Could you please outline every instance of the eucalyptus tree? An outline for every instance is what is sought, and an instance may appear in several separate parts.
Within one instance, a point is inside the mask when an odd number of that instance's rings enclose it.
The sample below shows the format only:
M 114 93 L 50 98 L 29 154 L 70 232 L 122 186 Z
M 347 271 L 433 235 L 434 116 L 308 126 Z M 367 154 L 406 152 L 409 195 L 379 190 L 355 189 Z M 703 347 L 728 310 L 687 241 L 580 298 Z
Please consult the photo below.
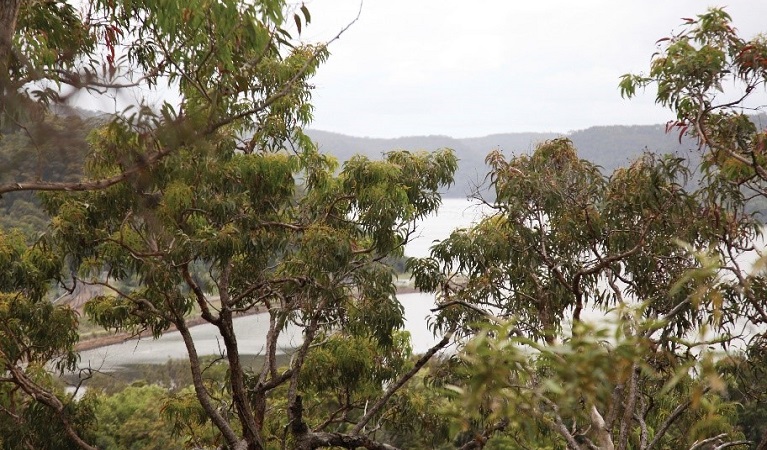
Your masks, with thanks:
M 639 89 L 657 88 L 655 98 L 657 103 L 669 108 L 676 115 L 667 128 L 696 137 L 704 160 L 703 168 L 704 180 L 716 224 L 733 228 L 752 219 L 748 211 L 756 211 L 756 218 L 762 222 L 767 198 L 767 161 L 764 156 L 767 139 L 767 127 L 764 116 L 765 83 L 767 79 L 767 39 L 763 33 L 749 39 L 741 36 L 724 9 L 711 9 L 705 13 L 685 20 L 679 33 L 658 40 L 658 49 L 646 74 L 626 74 L 620 84 L 622 95 L 635 97 Z M 749 323 L 755 331 L 746 348 L 746 361 L 756 367 L 745 372 L 758 372 L 764 363 L 767 316 L 763 302 L 765 291 L 765 274 L 759 263 L 753 269 L 736 258 L 731 258 L 723 267 L 736 281 L 735 288 L 744 300 L 731 306 L 743 322 Z M 757 448 L 767 448 L 767 433 L 763 433 Z M 759 395 L 750 397 L 751 403 L 758 406 L 765 399 Z
M 454 330 L 470 339 L 454 364 L 456 372 L 446 382 L 456 387 L 459 412 L 475 435 L 464 448 L 479 448 L 500 431 L 532 446 L 548 442 L 559 448 L 643 449 L 693 447 L 711 437 L 742 445 L 742 438 L 732 426 L 734 407 L 716 396 L 722 384 L 713 368 L 715 355 L 707 346 L 734 339 L 728 326 L 738 316 L 731 306 L 743 300 L 735 290 L 720 291 L 722 280 L 717 269 L 737 244 L 745 246 L 755 234 L 755 225 L 727 228 L 715 223 L 703 192 L 687 192 L 689 172 L 682 159 L 647 155 L 607 177 L 595 165 L 580 159 L 568 139 L 542 142 L 532 154 L 505 158 L 498 150 L 488 155 L 489 177 L 496 195 L 490 214 L 470 229 L 458 230 L 431 249 L 431 257 L 410 261 L 417 287 L 438 295 L 436 330 Z
M 293 26 L 299 32 L 312 19 L 306 7 L 290 7 L 283 1 L 254 2 L 121 2 L 92 0 L 78 5 L 60 0 L 52 1 L 12 0 L 0 4 L 0 90 L 1 134 L 20 129 L 33 140 L 52 141 L 67 134 L 45 127 L 44 116 L 69 103 L 78 94 L 89 93 L 97 103 L 131 97 L 136 105 L 114 115 L 129 122 L 145 142 L 143 154 L 115 154 L 122 162 L 121 170 L 106 177 L 63 182 L 48 182 L 39 172 L 0 186 L 0 193 L 28 190 L 88 190 L 110 186 L 138 173 L 175 149 L 150 147 L 152 129 L 166 127 L 173 128 L 190 114 L 206 116 L 197 129 L 187 128 L 203 138 L 226 126 L 256 130 L 251 146 L 262 140 L 283 141 L 298 123 L 307 121 L 311 114 L 308 79 L 327 56 L 327 43 L 305 44 L 286 29 Z M 157 98 L 172 98 L 181 96 L 182 110 L 158 114 Z M 38 151 L 40 146 L 32 145 L 30 159 Z
M 680 134 L 689 134 L 697 139 L 704 157 L 703 174 L 712 207 L 716 209 L 715 222 L 734 228 L 740 222 L 750 220 L 742 207 L 745 202 L 753 202 L 756 208 L 762 208 L 767 197 L 764 151 L 767 134 L 763 116 L 755 115 L 764 109 L 764 87 L 767 80 L 767 41 L 762 34 L 748 41 L 740 37 L 731 23 L 731 17 L 723 9 L 711 9 L 707 13 L 685 20 L 684 29 L 676 35 L 658 40 L 660 50 L 653 59 L 648 75 L 624 75 L 620 84 L 622 95 L 634 97 L 638 89 L 653 85 L 657 86 L 656 102 L 671 109 L 677 117 L 668 124 L 668 128 L 678 130 Z M 752 283 L 746 269 L 733 260 L 732 273 L 737 277 L 746 297 L 742 314 L 758 324 L 767 323 L 767 315 L 759 299 L 761 295 L 756 280 Z
M 497 152 L 488 157 L 496 196 L 492 215 L 470 229 L 458 231 L 432 249 L 431 257 L 410 262 L 419 287 L 438 293 L 436 328 L 463 330 L 472 339 L 453 364 L 459 368 L 445 382 L 452 383 L 470 436 L 463 448 L 480 448 L 494 436 L 569 448 L 726 448 L 749 445 L 737 429 L 739 405 L 728 401 L 724 380 L 743 377 L 742 360 L 754 365 L 745 372 L 754 372 L 764 360 L 764 271 L 747 263 L 759 254 L 761 223 L 750 211 L 762 209 L 765 200 L 764 117 L 748 114 L 761 111 L 767 70 L 767 41 L 761 35 L 749 40 L 741 39 L 725 11 L 716 8 L 685 21 L 680 32 L 660 40 L 648 75 L 625 75 L 620 82 L 621 93 L 632 98 L 640 88 L 657 85 L 657 102 L 670 108 L 677 116 L 667 129 L 698 138 L 703 156 L 699 179 L 691 181 L 682 161 L 648 156 L 606 178 L 594 167 L 578 159 L 567 141 L 543 143 L 533 155 L 505 159 Z M 584 311 L 610 311 L 608 316 L 594 323 Z M 765 436 L 757 448 L 767 445 Z
M 390 399 L 448 339 L 413 362 L 407 336 L 399 331 L 403 320 L 386 257 L 401 254 L 417 219 L 436 210 L 440 202 L 439 189 L 451 183 L 457 162 L 449 150 L 432 153 L 391 152 L 378 162 L 357 156 L 340 168 L 333 158 L 320 153 L 299 128 L 311 119 L 309 78 L 328 54 L 326 44 L 304 44 L 286 29 L 294 24 L 298 34 L 311 19 L 308 8 L 279 1 L 92 1 L 81 14 L 67 2 L 17 1 L 0 4 L 1 50 L 4 123 L 36 135 L 33 126 L 47 108 L 65 100 L 64 87 L 111 92 L 136 86 L 151 94 L 170 89 L 182 100 L 154 109 L 145 104 L 118 114 L 91 134 L 82 180 L 55 182 L 30 177 L 0 186 L 0 194 L 23 190 L 44 191 L 43 201 L 52 218 L 49 232 L 30 246 L 18 233 L 0 234 L 2 328 L 0 332 L 0 411 L 4 431 L 0 441 L 6 448 L 93 448 L 95 405 L 54 390 L 49 369 L 74 369 L 77 316 L 72 310 L 52 303 L 45 293 L 54 281 L 71 290 L 75 282 L 101 286 L 105 294 L 91 300 L 84 309 L 93 320 L 109 329 L 136 332 L 150 330 L 156 337 L 172 328 L 183 336 L 193 377 L 193 389 L 168 398 L 163 410 L 183 441 L 195 445 L 236 449 L 345 447 L 392 448 L 376 440 Z M 253 371 L 242 361 L 243 347 L 233 329 L 236 315 L 258 311 L 270 317 L 264 366 Z M 217 383 L 199 357 L 189 327 L 192 313 L 216 327 L 223 338 L 222 357 L 227 367 L 226 383 Z M 286 366 L 279 366 L 277 340 L 290 323 L 302 329 L 302 339 Z
M 336 177 L 334 161 L 320 154 L 305 140 L 301 152 L 275 151 L 237 152 L 234 136 L 219 135 L 219 141 L 192 141 L 147 172 L 137 185 L 124 183 L 100 191 L 47 196 L 46 203 L 55 214 L 50 238 L 81 268 L 82 282 L 101 285 L 109 292 L 86 303 L 86 314 L 107 328 L 132 332 L 147 329 L 158 335 L 173 327 L 181 333 L 189 355 L 198 410 L 221 431 L 210 444 L 224 444 L 232 448 L 267 448 L 269 439 L 283 440 L 282 429 L 290 428 L 295 449 L 328 446 L 386 448 L 371 441 L 364 432 L 364 424 L 378 416 L 373 407 L 363 416 L 364 404 L 377 401 L 384 386 L 410 376 L 409 342 L 395 332 L 403 325 L 402 310 L 394 295 L 393 270 L 381 261 L 385 255 L 400 253 L 412 230 L 412 221 L 435 210 L 439 203 L 438 188 L 450 180 L 456 163 L 450 151 L 429 154 L 389 153 L 383 162 L 358 157 L 347 163 Z M 220 332 L 229 372 L 223 393 L 207 383 L 187 318 L 195 310 Z M 251 373 L 241 359 L 245 344 L 239 343 L 232 324 L 237 314 L 257 310 L 269 313 L 264 367 Z M 339 382 L 344 387 L 338 411 L 309 425 L 329 430 L 350 422 L 358 424 L 348 435 L 310 430 L 304 417 L 302 389 L 313 387 L 321 403 Z M 303 341 L 291 356 L 290 366 L 282 368 L 277 365 L 278 339 L 289 323 L 301 326 Z M 93 139 L 98 152 L 107 151 L 122 130 L 116 126 Z M 192 273 L 192 264 L 204 265 L 211 284 L 207 285 Z M 94 172 L 109 172 L 115 164 L 95 157 Z M 119 282 L 137 276 L 139 286 L 125 289 Z M 193 420 L 181 414 L 178 420 Z

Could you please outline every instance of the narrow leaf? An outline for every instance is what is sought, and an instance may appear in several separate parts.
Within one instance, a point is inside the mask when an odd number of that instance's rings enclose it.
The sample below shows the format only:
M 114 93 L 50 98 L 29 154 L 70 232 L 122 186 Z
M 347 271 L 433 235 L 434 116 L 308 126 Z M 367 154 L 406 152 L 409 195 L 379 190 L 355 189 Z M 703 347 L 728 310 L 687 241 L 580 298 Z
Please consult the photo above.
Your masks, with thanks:
M 301 34 L 302 30 L 302 26 L 300 18 L 298 15 L 299 14 L 294 14 L 294 21 L 295 21 L 299 36 Z

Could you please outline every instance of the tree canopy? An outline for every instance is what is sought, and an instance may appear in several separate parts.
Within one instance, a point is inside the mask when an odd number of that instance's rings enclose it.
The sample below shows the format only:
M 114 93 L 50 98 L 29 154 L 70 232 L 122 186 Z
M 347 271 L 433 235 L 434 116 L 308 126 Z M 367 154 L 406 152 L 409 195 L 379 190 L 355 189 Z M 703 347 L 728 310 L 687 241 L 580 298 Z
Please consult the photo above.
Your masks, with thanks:
M 698 139 L 703 159 L 700 182 L 690 183 L 691 172 L 683 159 L 648 155 L 606 177 L 578 155 L 569 140 L 555 140 L 540 144 L 533 154 L 507 157 L 497 151 L 487 158 L 496 199 L 488 205 L 493 213 L 469 229 L 455 231 L 448 239 L 434 246 L 428 258 L 410 261 L 417 287 L 437 294 L 436 329 L 456 330 L 472 338 L 452 362 L 452 373 L 445 378 L 460 406 L 457 415 L 475 438 L 464 448 L 480 448 L 495 437 L 509 437 L 521 447 L 628 449 L 767 446 L 767 435 L 756 433 L 738 418 L 738 411 L 756 413 L 761 397 L 750 395 L 747 407 L 732 400 L 726 386 L 742 391 L 735 379 L 763 368 L 765 316 L 762 301 L 765 275 L 761 258 L 761 223 L 744 208 L 749 199 L 764 197 L 763 127 L 745 113 L 760 110 L 750 99 L 765 86 L 764 38 L 740 39 L 723 9 L 714 9 L 686 21 L 680 33 L 660 41 L 649 75 L 626 75 L 619 84 L 623 95 L 635 96 L 639 88 L 655 84 L 658 102 L 678 114 L 668 128 Z
M 24 150 L 46 163 L 46 152 L 59 152 L 55 133 L 41 146 L 39 130 L 71 88 L 100 94 L 138 87 L 155 93 L 164 82 L 182 98 L 179 104 L 164 103 L 158 110 L 143 102 L 116 115 L 91 133 L 82 162 L 82 179 L 46 180 L 45 171 L 24 170 L 0 187 L 0 193 L 24 191 L 50 192 L 41 198 L 52 219 L 48 232 L 29 247 L 20 233 L 2 233 L 4 278 L 0 311 L 4 316 L 0 352 L 3 417 L 18 429 L 45 424 L 35 418 L 44 412 L 62 426 L 44 434 L 3 435 L 3 445 L 95 448 L 91 439 L 95 407 L 56 390 L 46 370 L 53 359 L 58 370 L 72 370 L 76 364 L 77 318 L 74 310 L 52 303 L 46 292 L 53 282 L 71 290 L 78 284 L 102 285 L 104 294 L 89 301 L 84 312 L 107 329 L 161 334 L 174 327 L 186 341 L 194 388 L 166 409 L 178 427 L 187 427 L 200 445 L 255 449 L 291 443 L 296 449 L 333 446 L 383 448 L 364 429 L 367 423 L 380 417 L 388 396 L 383 387 L 412 378 L 408 337 L 399 332 L 403 321 L 387 257 L 401 255 L 416 220 L 438 208 L 441 187 L 451 184 L 457 161 L 449 150 L 432 153 L 391 152 L 380 162 L 357 156 L 340 168 L 333 158 L 319 153 L 300 128 L 311 119 L 309 78 L 327 55 L 326 44 L 305 44 L 295 37 L 312 18 L 306 6 L 291 8 L 284 2 L 230 2 L 89 2 L 82 14 L 67 2 L 5 2 L 0 9 L 4 38 L 1 42 L 3 139 L 21 129 L 30 139 Z M 188 320 L 194 312 L 220 330 L 228 369 L 225 384 L 210 384 L 189 332 Z M 270 317 L 265 364 L 258 372 L 243 366 L 232 322 L 236 314 L 261 311 Z M 289 323 L 303 327 L 303 341 L 286 368 L 277 364 L 277 339 Z M 309 413 L 303 405 L 312 405 L 312 392 L 324 395 L 341 389 L 341 412 Z M 321 379 L 304 374 L 304 365 L 322 370 L 329 365 L 344 373 L 337 380 L 330 369 Z M 343 429 L 351 416 L 359 421 L 355 429 Z M 194 435 L 202 424 L 213 425 L 202 435 Z

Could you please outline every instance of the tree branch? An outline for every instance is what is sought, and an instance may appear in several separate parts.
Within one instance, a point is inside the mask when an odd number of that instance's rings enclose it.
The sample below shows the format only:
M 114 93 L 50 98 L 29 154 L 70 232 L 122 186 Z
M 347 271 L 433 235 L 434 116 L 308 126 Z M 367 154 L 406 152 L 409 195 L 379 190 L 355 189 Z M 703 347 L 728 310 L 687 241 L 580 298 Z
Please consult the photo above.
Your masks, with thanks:
M 220 413 L 218 409 L 213 405 L 211 397 L 204 383 L 200 366 L 200 362 L 193 339 L 190 332 L 182 318 L 174 324 L 182 337 L 187 350 L 192 374 L 192 379 L 197 398 L 201 405 L 207 415 L 222 434 L 228 445 L 233 448 L 238 448 L 240 440 L 230 425 Z
M 175 150 L 171 147 L 160 151 L 144 159 L 139 163 L 130 168 L 123 171 L 117 175 L 97 180 L 72 182 L 49 182 L 41 181 L 31 182 L 9 183 L 0 185 L 0 196 L 5 193 L 25 191 L 65 191 L 70 192 L 79 191 L 100 190 L 105 189 L 119 183 L 140 172 L 149 168 L 149 167 L 172 153 Z
M 84 450 L 97 450 L 97 448 L 87 443 L 79 434 L 74 427 L 65 411 L 66 407 L 59 398 L 30 379 L 26 375 L 22 370 L 13 364 L 6 364 L 6 370 L 10 373 L 14 383 L 16 385 L 34 400 L 50 408 L 58 417 L 68 437 L 80 448 Z
M 449 343 L 454 333 L 449 331 L 442 339 L 419 358 L 413 368 L 405 374 L 395 383 L 389 387 L 385 393 L 367 412 L 359 421 L 351 431 L 351 435 L 358 435 L 372 418 L 386 403 L 391 397 L 395 393 L 411 379 L 435 354 Z
M 614 444 L 610 432 L 603 417 L 599 412 L 595 405 L 592 404 L 590 410 L 590 417 L 592 426 L 594 427 L 597 435 L 597 439 L 599 443 L 599 448 L 602 450 L 614 450 Z
M 671 426 L 685 411 L 692 403 L 692 399 L 690 398 L 685 402 L 677 406 L 677 407 L 662 424 L 650 443 L 644 450 L 652 450 L 655 446 L 659 444 L 662 438 Z M 708 392 L 709 388 L 704 388 L 702 395 Z

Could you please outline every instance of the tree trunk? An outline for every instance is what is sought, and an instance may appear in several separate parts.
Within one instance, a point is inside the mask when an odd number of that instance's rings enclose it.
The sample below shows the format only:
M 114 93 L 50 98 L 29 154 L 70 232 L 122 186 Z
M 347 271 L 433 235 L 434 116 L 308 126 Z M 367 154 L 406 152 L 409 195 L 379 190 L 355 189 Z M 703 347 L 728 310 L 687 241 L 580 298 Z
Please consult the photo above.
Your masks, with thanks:
M 262 450 L 264 446 L 260 433 L 263 423 L 263 417 L 255 417 L 249 401 L 243 375 L 244 371 L 241 362 L 236 337 L 234 332 L 231 311 L 225 307 L 221 309 L 219 331 L 222 336 L 226 350 L 229 364 L 229 379 L 232 392 L 232 397 L 245 439 L 248 443 L 248 450 Z
M 9 69 L 11 65 L 11 58 L 13 54 L 13 38 L 15 34 L 18 15 L 21 3 L 21 0 L 0 0 L 0 130 L 4 130 L 6 123 L 5 119 L 6 113 L 6 97 L 9 92 L 10 78 Z
M 13 39 L 16 30 L 16 26 L 21 0 L 0 0 L 0 77 L 4 82 L 8 75 L 8 70 L 12 53 Z

